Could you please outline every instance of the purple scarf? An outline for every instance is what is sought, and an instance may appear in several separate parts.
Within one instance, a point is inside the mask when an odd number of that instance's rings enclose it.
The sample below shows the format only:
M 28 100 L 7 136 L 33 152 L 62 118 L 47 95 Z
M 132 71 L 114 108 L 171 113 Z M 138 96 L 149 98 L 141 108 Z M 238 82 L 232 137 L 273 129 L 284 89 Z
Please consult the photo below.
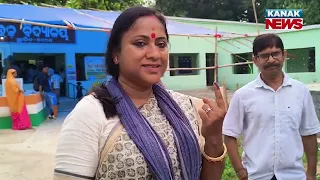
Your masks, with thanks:
M 131 99 L 129 97 L 124 91 L 116 79 L 112 78 L 107 82 L 105 84 L 111 96 L 117 100 L 116 108 L 122 124 L 131 138 L 143 155 L 152 174 L 156 180 L 175 180 L 174 172 L 171 160 L 167 149 L 162 140 L 152 127 L 135 106 Z M 201 156 L 200 149 L 197 138 L 192 129 L 191 124 L 184 113 L 176 102 L 161 85 L 157 84 L 153 86 L 153 92 L 158 102 L 159 107 L 166 117 L 173 129 L 175 144 L 177 148 L 182 176 L 183 180 L 200 180 L 201 162 Z

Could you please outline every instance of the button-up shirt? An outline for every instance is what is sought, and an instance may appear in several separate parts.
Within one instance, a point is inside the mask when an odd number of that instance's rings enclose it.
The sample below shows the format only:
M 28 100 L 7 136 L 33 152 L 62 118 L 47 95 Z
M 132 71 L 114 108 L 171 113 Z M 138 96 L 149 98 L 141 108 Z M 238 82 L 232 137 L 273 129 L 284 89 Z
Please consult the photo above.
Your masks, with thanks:
M 52 89 L 60 89 L 60 83 L 63 82 L 63 81 L 60 75 L 58 74 L 53 74 L 50 79 L 50 80 L 53 85 Z
M 241 137 L 243 150 L 242 157 L 242 163 L 248 172 L 250 180 L 269 180 L 275 175 L 277 179 L 286 180 L 301 180 L 306 179 L 305 171 L 302 160 L 304 150 L 301 136 L 306 136 L 316 134 L 320 132 L 320 126 L 311 95 L 307 87 L 302 83 L 291 78 L 284 74 L 284 80 L 282 86 L 276 91 L 264 83 L 260 76 L 255 80 L 246 85 L 235 92 L 231 100 L 230 105 L 223 124 L 223 134 L 237 139 Z

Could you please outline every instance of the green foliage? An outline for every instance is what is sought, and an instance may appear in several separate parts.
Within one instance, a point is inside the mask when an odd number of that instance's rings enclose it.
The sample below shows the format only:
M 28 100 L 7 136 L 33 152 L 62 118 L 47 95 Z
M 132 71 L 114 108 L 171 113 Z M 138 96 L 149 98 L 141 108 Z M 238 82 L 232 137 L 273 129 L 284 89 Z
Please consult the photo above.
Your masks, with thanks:
M 79 9 L 96 9 L 117 11 L 121 11 L 130 7 L 138 5 L 146 5 L 157 8 L 165 14 L 169 16 L 191 17 L 196 18 L 214 19 L 221 20 L 242 21 L 255 22 L 255 19 L 252 4 L 252 0 L 120 0 L 48 0 L 24 0 L 25 3 L 36 5 L 42 3 L 59 6 L 64 6 Z M 255 0 L 255 4 L 259 23 L 264 23 L 265 9 L 269 8 L 276 9 L 281 8 L 285 9 L 298 8 L 304 10 L 304 21 L 306 25 L 315 24 L 320 24 L 320 1 L 318 0 Z M 0 3 L 21 3 L 21 0 L 0 0 Z
M 320 24 L 320 1 L 318 0 L 284 0 L 284 6 L 287 8 L 303 9 L 304 17 L 304 23 L 307 24 Z
M 226 159 L 225 165 L 225 169 L 222 177 L 222 180 L 236 180 L 238 179 L 232 165 L 230 160 L 228 156 Z M 318 169 L 317 180 L 320 180 L 320 171 L 319 173 L 320 167 L 319 165 L 320 161 L 318 164 Z M 303 162 L 306 168 L 307 162 L 305 154 L 303 157 Z M 320 151 L 318 151 L 318 159 L 320 159 Z M 240 146 L 239 145 L 240 155 L 242 152 L 242 150 Z
M 155 7 L 162 11 L 165 15 L 174 16 L 201 18 L 223 20 L 225 20 L 255 22 L 255 18 L 252 4 L 252 0 L 186 0 L 156 0 Z M 320 10 L 320 1 L 318 0 L 256 0 L 255 3 L 258 18 L 258 22 L 264 23 L 265 15 L 265 9 L 289 9 L 296 8 L 304 10 L 304 20 L 305 24 L 320 24 L 320 13 L 318 13 Z
M 232 165 L 230 160 L 228 156 L 226 159 L 225 165 L 225 169 L 222 177 L 222 180 L 237 180 L 237 177 Z
M 96 9 L 117 11 L 119 11 L 127 9 L 129 7 L 140 5 L 144 5 L 144 0 L 120 0 L 122 1 L 116 0 L 24 0 L 23 2 L 34 5 L 39 5 L 37 4 L 43 3 L 56 6 L 64 6 L 77 9 L 91 9 L 89 8 Z M 17 0 L 0 0 L 0 3 L 7 3 L 12 4 L 16 3 L 20 3 L 23 1 Z

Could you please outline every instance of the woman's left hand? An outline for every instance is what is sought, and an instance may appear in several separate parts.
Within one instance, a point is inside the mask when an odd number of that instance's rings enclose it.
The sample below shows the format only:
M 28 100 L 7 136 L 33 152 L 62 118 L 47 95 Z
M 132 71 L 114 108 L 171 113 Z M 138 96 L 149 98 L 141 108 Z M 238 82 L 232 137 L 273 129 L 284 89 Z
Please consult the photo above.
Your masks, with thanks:
M 223 122 L 226 112 L 226 105 L 223 98 L 222 94 L 218 85 L 215 83 L 213 86 L 214 91 L 216 99 L 216 100 L 209 99 L 203 98 L 204 105 L 201 107 L 203 108 L 198 110 L 200 116 L 202 120 L 202 125 L 201 129 L 202 135 L 206 140 L 206 138 L 215 137 L 222 137 L 222 128 Z

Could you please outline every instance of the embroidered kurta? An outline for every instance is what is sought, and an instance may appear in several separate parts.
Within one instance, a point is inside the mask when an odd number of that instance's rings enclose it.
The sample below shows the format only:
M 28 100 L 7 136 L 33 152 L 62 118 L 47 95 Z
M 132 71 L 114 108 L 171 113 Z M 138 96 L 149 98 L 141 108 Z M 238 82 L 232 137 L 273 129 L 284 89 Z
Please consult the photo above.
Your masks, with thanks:
M 65 179 L 68 177 L 74 179 L 92 179 L 94 176 L 96 180 L 122 179 L 127 180 L 136 179 L 141 180 L 154 179 L 150 173 L 144 158 L 142 154 L 128 135 L 125 129 L 121 131 L 110 151 L 103 158 L 99 164 L 101 152 L 104 150 L 106 142 L 113 128 L 119 121 L 118 117 L 110 119 L 106 119 L 101 105 L 98 100 L 91 96 L 87 96 L 82 100 L 67 118 L 63 126 L 62 131 L 57 150 L 55 178 L 58 179 L 64 177 Z M 158 106 L 156 98 L 151 96 L 147 103 L 142 106 L 140 110 L 141 113 L 160 136 L 167 148 L 174 168 L 175 179 L 181 179 L 181 174 L 177 151 L 173 137 L 173 129 Z M 190 97 L 173 91 L 168 91 L 176 102 L 177 102 L 190 121 L 192 127 L 200 142 L 199 121 L 199 116 L 196 109 L 193 105 Z M 71 137 L 73 136 L 81 136 L 79 137 Z M 78 150 L 79 144 L 81 148 Z M 100 118 L 100 120 L 93 118 Z M 83 135 L 87 137 L 80 137 Z

